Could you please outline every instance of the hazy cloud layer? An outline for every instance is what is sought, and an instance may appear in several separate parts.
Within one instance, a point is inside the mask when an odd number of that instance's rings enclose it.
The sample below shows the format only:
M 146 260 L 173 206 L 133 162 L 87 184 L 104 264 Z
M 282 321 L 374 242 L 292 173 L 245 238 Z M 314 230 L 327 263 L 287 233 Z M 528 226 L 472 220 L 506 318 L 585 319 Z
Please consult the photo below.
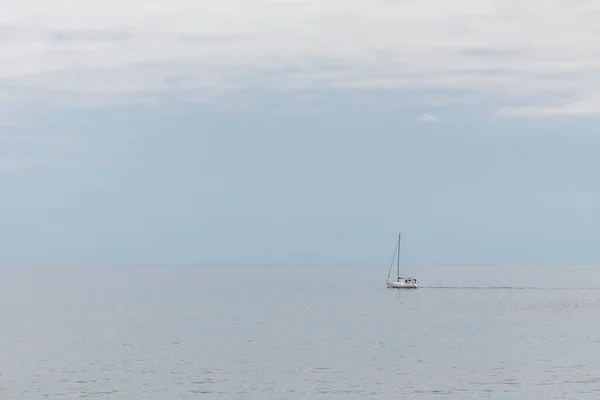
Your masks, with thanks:
M 598 22 L 600 1 L 531 0 L 527 2 L 507 0 L 408 1 L 370 0 L 307 0 L 303 1 L 239 0 L 202 1 L 198 0 L 58 1 L 24 0 L 4 5 L 0 25 L 0 101 L 37 100 L 62 104 L 99 106 L 109 103 L 153 102 L 153 93 L 200 91 L 232 91 L 257 87 L 278 90 L 405 88 L 460 89 L 494 95 L 495 104 L 505 105 L 497 114 L 515 116 L 590 115 L 600 113 L 600 104 L 592 97 L 595 84 L 600 82 L 600 58 Z

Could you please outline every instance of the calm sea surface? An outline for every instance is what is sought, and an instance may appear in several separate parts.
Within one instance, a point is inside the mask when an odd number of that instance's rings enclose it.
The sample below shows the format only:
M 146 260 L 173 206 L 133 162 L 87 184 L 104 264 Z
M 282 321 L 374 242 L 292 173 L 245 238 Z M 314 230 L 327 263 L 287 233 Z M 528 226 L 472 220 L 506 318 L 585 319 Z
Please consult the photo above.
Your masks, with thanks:
M 338 268 L 329 267 L 157 268 L 2 268 L 0 284 L 0 398 L 43 398 L 78 399 L 84 397 L 104 399 L 348 399 L 600 399 L 600 268 L 586 267 L 536 268 L 445 267 L 411 269 L 423 286 L 420 290 L 386 290 L 387 266 Z

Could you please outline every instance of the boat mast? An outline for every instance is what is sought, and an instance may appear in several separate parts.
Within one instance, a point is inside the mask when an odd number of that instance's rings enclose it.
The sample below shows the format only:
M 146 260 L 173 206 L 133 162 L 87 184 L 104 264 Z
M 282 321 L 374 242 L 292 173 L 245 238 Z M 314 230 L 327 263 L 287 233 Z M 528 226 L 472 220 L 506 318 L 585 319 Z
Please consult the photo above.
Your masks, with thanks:
M 400 254 L 400 247 L 401 237 L 401 233 L 399 233 L 398 243 L 398 247 L 397 256 L 398 256 L 397 263 L 397 271 L 398 281 L 400 281 L 400 270 L 399 266 Z

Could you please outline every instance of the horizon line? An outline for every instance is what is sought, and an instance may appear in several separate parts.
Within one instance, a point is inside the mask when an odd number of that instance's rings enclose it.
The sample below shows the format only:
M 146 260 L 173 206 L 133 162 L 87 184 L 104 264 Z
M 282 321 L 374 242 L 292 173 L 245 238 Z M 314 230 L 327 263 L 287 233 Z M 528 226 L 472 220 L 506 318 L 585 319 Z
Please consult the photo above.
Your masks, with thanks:
M 269 263 L 261 264 L 257 263 L 245 264 L 207 264 L 201 263 L 147 264 L 128 263 L 126 264 L 28 264 L 0 265 L 0 268 L 218 268 L 255 268 L 259 267 L 278 268 L 379 268 L 385 267 L 389 269 L 389 265 L 379 264 L 277 264 Z M 513 268 L 570 267 L 579 268 L 600 267 L 600 264 L 567 264 L 563 263 L 553 264 L 478 264 L 466 263 L 462 264 L 458 263 L 439 264 L 401 264 L 401 267 L 408 268 L 441 268 L 464 267 L 489 268 Z

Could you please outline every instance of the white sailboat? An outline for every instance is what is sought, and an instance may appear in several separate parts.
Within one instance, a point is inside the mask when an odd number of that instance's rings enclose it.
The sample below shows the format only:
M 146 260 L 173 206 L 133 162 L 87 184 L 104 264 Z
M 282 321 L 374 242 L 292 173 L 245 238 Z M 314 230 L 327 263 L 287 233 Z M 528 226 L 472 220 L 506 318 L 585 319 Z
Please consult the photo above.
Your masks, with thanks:
M 400 257 L 400 253 L 401 235 L 399 232 L 398 240 L 390 268 L 388 274 L 386 282 L 387 288 L 395 288 L 399 289 L 403 288 L 410 289 L 414 289 L 419 288 L 419 284 L 418 280 L 412 277 L 404 277 L 404 278 L 400 276 L 400 262 L 399 264 Z M 393 265 L 397 254 L 397 280 L 390 280 L 391 272 Z

